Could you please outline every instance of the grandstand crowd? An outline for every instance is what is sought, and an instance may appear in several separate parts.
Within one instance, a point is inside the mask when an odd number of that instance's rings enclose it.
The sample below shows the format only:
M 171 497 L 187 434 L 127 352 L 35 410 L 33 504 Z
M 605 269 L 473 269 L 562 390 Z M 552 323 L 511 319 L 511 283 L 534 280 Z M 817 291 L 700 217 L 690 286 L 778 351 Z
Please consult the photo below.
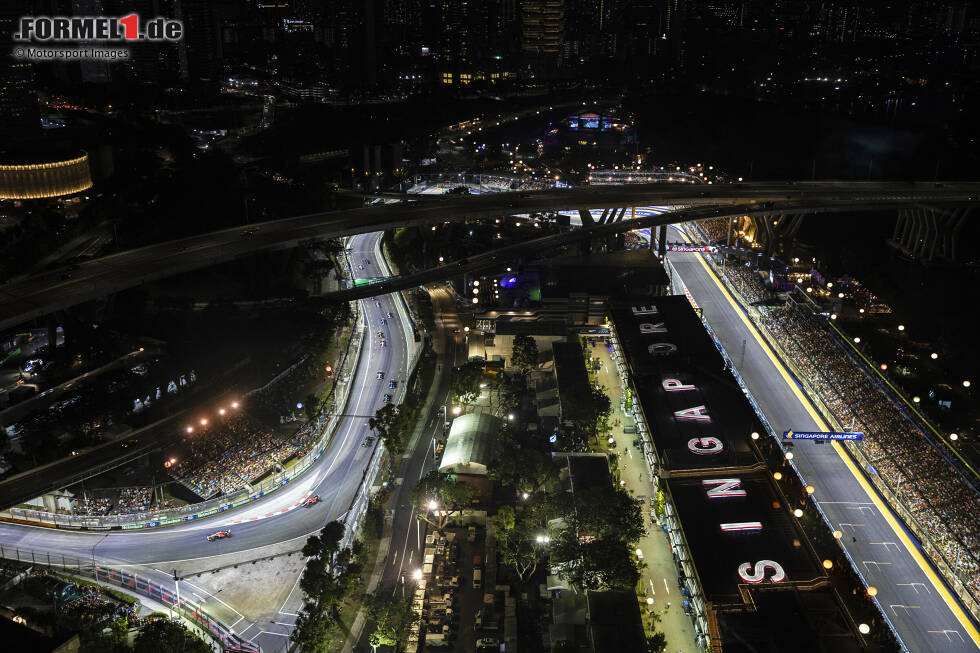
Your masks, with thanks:
M 697 221 L 697 225 L 708 238 L 710 243 L 718 243 L 728 240 L 729 224 L 731 218 L 727 217 L 720 217 L 718 218 L 709 218 Z
M 928 440 L 924 427 L 899 404 L 893 401 L 881 382 L 870 376 L 833 341 L 820 319 L 811 312 L 793 303 L 784 306 L 760 308 L 764 326 L 787 352 L 840 424 L 851 430 L 863 432 L 866 436 L 858 445 L 874 469 L 900 499 L 923 529 L 928 532 L 950 566 L 958 573 L 974 595 L 980 595 L 980 496 L 967 480 Z M 738 291 L 751 303 L 773 295 L 756 272 L 735 265 L 726 269 L 726 275 Z
M 312 435 L 312 427 L 306 426 L 288 440 L 244 414 L 238 414 L 215 422 L 206 428 L 186 437 L 184 441 L 184 452 L 170 470 L 171 474 L 204 499 L 235 492 L 254 482 L 267 473 L 275 470 L 289 459 L 305 450 Z

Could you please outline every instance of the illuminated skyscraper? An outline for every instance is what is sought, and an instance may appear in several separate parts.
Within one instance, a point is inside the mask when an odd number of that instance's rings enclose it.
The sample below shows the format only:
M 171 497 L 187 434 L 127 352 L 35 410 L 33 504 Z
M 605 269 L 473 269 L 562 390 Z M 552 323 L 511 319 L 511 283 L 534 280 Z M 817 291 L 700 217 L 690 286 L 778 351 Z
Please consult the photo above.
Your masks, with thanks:
M 560 52 L 564 37 L 565 4 L 563 0 L 527 0 L 520 5 L 522 10 L 523 30 L 522 48 L 525 53 L 533 55 L 556 55 Z

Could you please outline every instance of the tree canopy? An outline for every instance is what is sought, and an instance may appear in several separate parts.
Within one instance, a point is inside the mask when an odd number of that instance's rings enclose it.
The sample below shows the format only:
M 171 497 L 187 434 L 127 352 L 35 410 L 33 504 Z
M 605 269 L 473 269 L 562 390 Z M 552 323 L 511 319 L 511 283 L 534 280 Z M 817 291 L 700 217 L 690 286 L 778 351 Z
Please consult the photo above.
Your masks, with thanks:
M 368 425 L 384 443 L 389 452 L 393 455 L 401 455 L 405 450 L 406 444 L 409 439 L 413 425 L 408 416 L 410 411 L 403 411 L 392 404 L 387 404 L 377 410 L 375 416 L 369 419 Z
M 454 400 L 464 404 L 472 403 L 480 394 L 480 384 L 482 380 L 484 364 L 479 360 L 474 360 L 466 363 L 454 369 L 451 387 Z
M 447 475 L 434 470 L 420 479 L 412 492 L 412 502 L 419 509 L 418 516 L 433 525 L 440 530 L 444 529 L 454 514 L 459 513 L 471 504 L 474 494 L 474 490 L 472 486 L 449 479 Z M 435 502 L 435 510 L 431 509 L 430 502 Z
M 561 531 L 558 537 L 551 539 L 551 562 L 561 565 L 563 575 L 574 585 L 582 590 L 617 589 L 633 589 L 640 576 L 641 562 L 637 560 L 630 546 L 625 542 L 614 538 L 602 539 L 579 538 L 569 527 Z
M 135 640 L 133 648 L 134 653 L 157 653 L 161 651 L 172 651 L 176 653 L 212 653 L 210 646 L 201 639 L 189 631 L 181 624 L 166 620 L 157 620 L 149 623 L 144 626 Z
M 537 344 L 534 338 L 527 335 L 519 334 L 514 337 L 512 352 L 512 365 L 523 370 L 536 367 L 538 363 L 538 349 Z
M 535 492 L 550 481 L 557 478 L 558 470 L 549 454 L 530 448 L 521 448 L 513 437 L 505 437 L 496 448 L 497 456 L 488 469 L 490 477 L 501 482 L 505 487 L 512 487 L 519 492 Z
M 375 629 L 369 636 L 369 643 L 372 647 L 385 646 L 392 646 L 397 650 L 407 641 L 414 615 L 409 602 L 387 592 L 365 595 L 364 603 L 367 610 L 368 619 L 375 625 Z

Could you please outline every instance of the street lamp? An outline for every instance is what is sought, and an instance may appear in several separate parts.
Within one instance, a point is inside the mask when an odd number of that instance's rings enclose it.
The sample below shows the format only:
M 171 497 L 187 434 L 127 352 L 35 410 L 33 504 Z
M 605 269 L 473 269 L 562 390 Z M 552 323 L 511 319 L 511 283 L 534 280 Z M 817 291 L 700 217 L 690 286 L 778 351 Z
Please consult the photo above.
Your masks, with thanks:
M 832 534 L 835 540 L 836 539 L 841 539 L 843 535 L 842 531 L 838 530 L 834 530 Z
M 433 511 L 437 510 L 438 506 L 438 502 L 434 499 L 433 499 L 428 502 L 427 506 L 428 510 Z
M 860 337 L 856 337 L 852 340 L 857 344 L 859 344 L 861 341 Z
M 811 485 L 807 485 L 805 489 L 805 490 L 808 495 L 812 495 L 815 491 L 815 487 Z
M 897 329 L 899 330 L 897 331 L 903 331 L 905 330 L 905 326 L 903 325 L 898 325 Z
M 758 432 L 752 432 L 751 435 L 751 439 L 756 440 L 758 440 L 760 436 Z
M 832 569 L 833 565 L 832 561 L 828 559 L 825 559 L 822 564 L 824 568 L 828 570 Z
M 971 386 L 971 382 L 969 380 L 965 380 L 961 383 L 964 388 L 968 388 Z
M 863 634 L 867 634 L 870 632 L 870 628 L 867 624 L 863 623 L 861 623 L 858 627 L 859 631 Z
M 203 426 L 205 426 L 208 422 L 208 420 L 203 418 L 200 420 L 200 424 Z
M 794 456 L 793 452 L 789 451 L 785 453 L 785 456 L 786 460 L 791 460 L 795 457 Z
M 949 437 L 951 441 L 955 441 L 958 440 L 958 436 L 959 437 L 957 433 L 951 433 Z
M 507 417 L 508 421 L 513 421 L 515 417 L 516 416 L 512 413 L 509 413 Z
M 457 405 L 458 406 L 453 406 L 452 411 L 453 415 L 458 415 L 462 412 L 462 408 L 461 407 Z
M 867 594 L 872 597 L 876 596 L 878 592 L 877 588 L 874 586 L 868 586 L 867 590 Z
M 418 581 L 422 579 L 423 573 L 421 569 L 415 569 L 412 573 L 412 578 L 416 581 Z
M 188 433 L 192 433 L 194 429 L 190 426 L 187 426 L 186 428 L 186 432 Z
M 235 401 L 231 403 L 231 407 L 236 409 L 239 407 L 239 403 L 236 401 Z
M 934 352 L 930 355 L 931 359 L 935 360 L 938 359 L 938 354 Z
M 794 516 L 800 519 L 803 515 L 803 510 L 799 508 L 798 508 L 793 511 Z
M 776 481 L 777 481 L 781 480 L 783 476 L 782 473 L 777 471 L 778 472 L 774 472 L 773 476 Z

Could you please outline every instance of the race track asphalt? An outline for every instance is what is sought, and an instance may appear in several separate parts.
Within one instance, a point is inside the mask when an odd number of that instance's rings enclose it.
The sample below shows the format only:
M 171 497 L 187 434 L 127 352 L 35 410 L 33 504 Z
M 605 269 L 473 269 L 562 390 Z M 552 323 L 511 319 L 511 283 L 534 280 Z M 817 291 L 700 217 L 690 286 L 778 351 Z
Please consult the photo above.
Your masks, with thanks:
M 855 464 L 837 444 L 818 444 L 803 440 L 795 444 L 793 460 L 806 482 L 815 486 L 819 504 L 834 526 L 843 532 L 841 542 L 868 582 L 877 588 L 880 604 L 910 651 L 963 652 L 977 650 L 980 645 L 977 629 L 923 556 L 915 541 L 876 494 Z M 670 253 L 669 258 L 760 406 L 777 434 L 787 430 L 806 431 L 830 430 L 803 396 L 801 390 L 768 348 L 698 253 Z

